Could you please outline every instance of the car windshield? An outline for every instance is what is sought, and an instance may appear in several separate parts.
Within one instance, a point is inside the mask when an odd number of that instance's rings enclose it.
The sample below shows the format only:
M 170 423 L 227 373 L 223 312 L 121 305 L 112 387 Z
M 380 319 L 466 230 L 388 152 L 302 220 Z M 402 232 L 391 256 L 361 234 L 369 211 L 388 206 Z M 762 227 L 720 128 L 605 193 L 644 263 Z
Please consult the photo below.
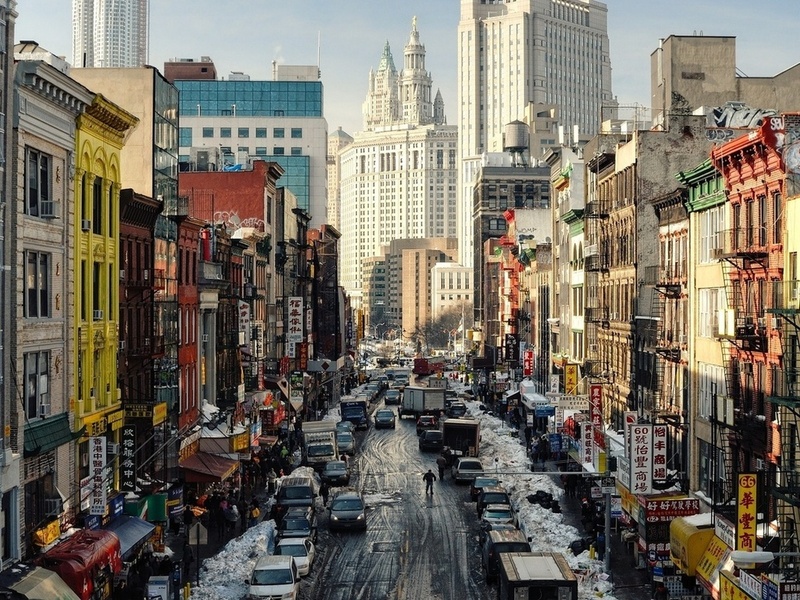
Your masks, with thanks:
M 437 440 L 442 438 L 442 433 L 438 431 L 430 431 L 425 433 L 425 439 L 428 440 Z
M 363 502 L 359 499 L 341 499 L 339 500 L 335 500 L 332 504 L 332 510 L 352 511 L 359 510 L 363 510 Z
M 326 464 L 325 471 L 328 472 L 344 472 L 346 469 L 345 463 L 342 461 L 333 461 Z
M 310 489 L 304 486 L 302 487 L 289 487 L 281 490 L 280 495 L 281 498 L 290 500 L 307 499 L 311 499 L 312 495 Z
M 307 447 L 307 454 L 312 457 L 319 456 L 329 456 L 334 454 L 334 450 L 332 445 L 328 444 L 322 445 L 315 445 Z
M 482 470 L 482 464 L 476 461 L 461 461 L 458 466 L 459 469 L 464 470 Z
M 307 519 L 303 518 L 284 518 L 281 524 L 281 529 L 286 531 L 299 530 L 305 530 L 309 529 L 309 523 Z
M 500 492 L 494 492 L 490 493 L 485 493 L 483 499 L 483 503 L 508 503 L 508 498 L 507 494 Z
M 279 585 L 292 584 L 293 582 L 291 569 L 269 569 L 265 570 L 255 570 L 251 579 L 251 585 Z
M 392 412 L 388 411 L 378 411 L 377 416 L 380 418 L 391 419 L 394 415 Z
M 276 549 L 276 555 L 292 556 L 297 557 L 303 557 L 307 556 L 307 552 L 306 548 L 304 544 L 279 544 Z
M 474 487 L 488 487 L 493 485 L 497 485 L 500 481 L 495 478 L 483 478 L 479 477 L 475 479 Z

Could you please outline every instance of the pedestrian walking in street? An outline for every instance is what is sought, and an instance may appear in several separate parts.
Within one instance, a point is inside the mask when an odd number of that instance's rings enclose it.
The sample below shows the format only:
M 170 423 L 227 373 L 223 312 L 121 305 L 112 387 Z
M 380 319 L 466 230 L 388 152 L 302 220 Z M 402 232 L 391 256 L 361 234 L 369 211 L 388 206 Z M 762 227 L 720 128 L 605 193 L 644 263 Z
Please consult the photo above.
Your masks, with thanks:
M 422 475 L 426 485 L 426 496 L 429 492 L 432 496 L 433 492 L 433 482 L 436 481 L 436 477 L 430 468 L 426 474 Z
M 444 481 L 446 464 L 446 459 L 440 455 L 436 461 L 438 469 L 439 477 L 440 481 Z
M 329 495 L 329 484 L 326 482 L 322 482 L 320 489 L 320 495 L 322 499 L 324 507 L 327 506 Z

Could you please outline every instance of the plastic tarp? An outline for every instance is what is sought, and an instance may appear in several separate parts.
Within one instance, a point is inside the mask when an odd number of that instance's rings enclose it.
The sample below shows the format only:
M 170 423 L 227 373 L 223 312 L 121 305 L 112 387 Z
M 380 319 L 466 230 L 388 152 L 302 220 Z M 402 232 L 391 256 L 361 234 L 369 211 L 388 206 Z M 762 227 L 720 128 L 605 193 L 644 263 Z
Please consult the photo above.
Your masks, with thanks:
M 55 571 L 74 592 L 83 600 L 89 600 L 92 596 L 96 586 L 111 578 L 122 569 L 122 561 L 119 538 L 113 532 L 101 529 L 91 530 L 83 529 L 56 545 L 37 559 L 39 566 Z
M 65 583 L 58 574 L 51 570 L 23 563 L 18 563 L 4 571 L 0 577 L 0 590 L 12 590 L 29 600 L 80 600 L 78 595 Z
M 128 515 L 120 515 L 107 525 L 106 529 L 113 532 L 119 537 L 122 557 L 126 561 L 138 551 L 147 539 L 151 537 L 155 528 L 154 524 L 140 518 Z

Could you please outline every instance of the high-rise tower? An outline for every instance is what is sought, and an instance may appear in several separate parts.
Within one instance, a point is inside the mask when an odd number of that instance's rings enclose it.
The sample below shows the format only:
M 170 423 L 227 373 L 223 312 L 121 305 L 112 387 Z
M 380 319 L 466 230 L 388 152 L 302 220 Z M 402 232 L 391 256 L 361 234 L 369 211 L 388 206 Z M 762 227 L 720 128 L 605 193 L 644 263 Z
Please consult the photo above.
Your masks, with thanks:
M 464 265 L 473 265 L 471 233 L 471 186 L 484 153 L 503 152 L 503 133 L 505 125 L 524 117 L 526 108 L 530 103 L 555 105 L 564 131 L 573 132 L 575 125 L 582 136 L 591 137 L 598 129 L 602 105 L 612 102 L 606 4 L 593 0 L 521 0 L 509 1 L 461 0 L 461 14 L 458 31 L 458 57 L 459 107 L 458 120 L 461 184 L 459 219 L 459 238 L 460 260 Z
M 101 67 L 105 68 L 128 67 L 141 67 L 148 63 L 149 22 L 149 0 L 73 0 L 72 5 L 73 18 L 72 63 L 73 67 Z

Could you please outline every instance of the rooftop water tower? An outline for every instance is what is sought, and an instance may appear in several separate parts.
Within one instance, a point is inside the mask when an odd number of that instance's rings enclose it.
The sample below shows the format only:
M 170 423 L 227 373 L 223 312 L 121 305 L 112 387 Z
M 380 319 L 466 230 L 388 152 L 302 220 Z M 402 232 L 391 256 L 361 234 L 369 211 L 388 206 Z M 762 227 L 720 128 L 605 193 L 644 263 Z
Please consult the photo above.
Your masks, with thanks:
M 529 127 L 526 123 L 516 120 L 505 125 L 504 134 L 504 151 L 511 153 L 512 166 L 527 166 L 526 153 L 529 149 Z

